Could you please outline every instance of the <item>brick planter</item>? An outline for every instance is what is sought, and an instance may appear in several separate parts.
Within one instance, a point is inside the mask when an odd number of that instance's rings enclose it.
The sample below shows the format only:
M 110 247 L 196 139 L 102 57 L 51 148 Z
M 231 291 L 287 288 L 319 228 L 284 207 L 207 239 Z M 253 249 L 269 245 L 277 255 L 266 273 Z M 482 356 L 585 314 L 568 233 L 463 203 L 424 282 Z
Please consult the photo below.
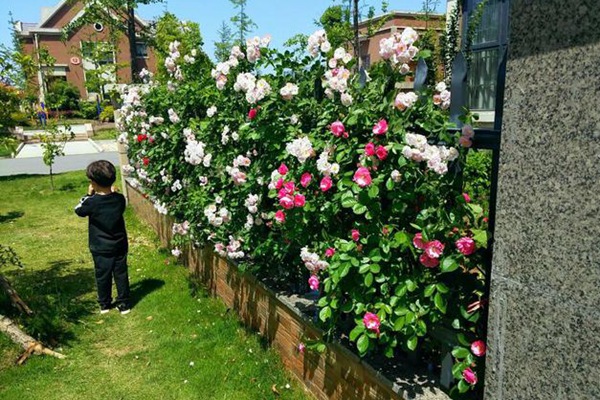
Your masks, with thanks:
M 321 354 L 309 351 L 302 354 L 297 351 L 297 345 L 305 338 L 321 338 L 322 332 L 296 307 L 304 298 L 279 296 L 251 275 L 239 272 L 236 266 L 216 254 L 209 247 L 203 249 L 186 248 L 182 256 L 185 264 L 194 278 L 205 286 L 210 293 L 221 298 L 227 306 L 238 313 L 244 324 L 258 331 L 278 351 L 285 366 L 317 399 L 401 399 L 440 400 L 449 398 L 430 380 L 423 380 L 418 377 L 407 367 L 398 366 L 402 371 L 395 383 L 382 375 L 343 346 L 335 343 L 327 343 L 327 350 Z M 150 202 L 137 190 L 128 186 L 129 202 L 139 217 L 151 225 L 157 232 L 163 245 L 167 246 L 171 238 L 171 222 L 169 218 L 158 213 Z

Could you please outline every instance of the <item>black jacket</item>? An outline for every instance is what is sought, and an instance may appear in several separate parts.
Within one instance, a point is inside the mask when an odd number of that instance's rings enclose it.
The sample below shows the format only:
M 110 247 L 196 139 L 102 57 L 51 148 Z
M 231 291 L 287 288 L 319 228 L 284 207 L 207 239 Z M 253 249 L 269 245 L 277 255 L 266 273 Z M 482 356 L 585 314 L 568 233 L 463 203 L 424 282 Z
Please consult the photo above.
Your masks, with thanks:
M 75 213 L 81 217 L 89 217 L 89 247 L 92 254 L 107 255 L 121 255 L 127 253 L 128 249 L 128 242 L 123 215 L 126 204 L 124 196 L 115 192 L 110 194 L 86 196 L 82 198 L 80 203 L 75 208 Z

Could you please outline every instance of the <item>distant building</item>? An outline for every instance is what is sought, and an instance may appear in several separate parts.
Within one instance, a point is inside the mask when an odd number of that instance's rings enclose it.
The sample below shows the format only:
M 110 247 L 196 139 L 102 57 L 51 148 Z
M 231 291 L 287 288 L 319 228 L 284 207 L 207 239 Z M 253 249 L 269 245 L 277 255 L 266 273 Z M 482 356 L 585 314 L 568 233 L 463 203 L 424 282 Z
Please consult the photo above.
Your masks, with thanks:
M 86 83 L 91 77 L 90 71 L 96 70 L 107 64 L 118 64 L 117 73 L 104 71 L 103 80 L 119 84 L 132 82 L 130 63 L 130 51 L 129 40 L 126 34 L 121 35 L 117 48 L 113 48 L 108 44 L 109 28 L 104 26 L 100 21 L 82 26 L 72 32 L 64 43 L 61 36 L 63 28 L 84 15 L 85 10 L 81 1 L 62 0 L 53 7 L 42 7 L 40 23 L 17 22 L 14 27 L 21 42 L 25 53 L 33 55 L 36 62 L 39 49 L 46 49 L 50 55 L 56 60 L 53 66 L 40 65 L 48 80 L 64 80 L 73 84 L 79 89 L 82 98 L 91 100 L 96 98 L 97 93 L 86 88 Z M 150 47 L 140 38 L 136 43 L 135 61 L 137 70 L 145 68 L 153 72 L 156 70 L 156 56 Z M 40 72 L 37 77 L 37 83 L 40 89 L 40 99 L 43 100 L 47 91 Z M 140 31 L 147 26 L 147 22 L 136 16 L 136 28 Z M 94 53 L 95 62 L 91 61 Z
M 430 28 L 442 35 L 445 30 L 446 20 L 443 14 L 430 13 L 426 16 L 424 13 L 416 12 L 393 11 L 370 19 L 363 20 L 359 24 L 361 64 L 365 69 L 382 59 L 379 53 L 379 44 L 382 39 L 387 38 L 392 34 L 396 32 L 401 33 L 405 28 L 410 27 L 414 29 L 421 34 Z M 367 35 L 369 27 L 377 26 L 383 19 L 386 22 L 369 37 Z

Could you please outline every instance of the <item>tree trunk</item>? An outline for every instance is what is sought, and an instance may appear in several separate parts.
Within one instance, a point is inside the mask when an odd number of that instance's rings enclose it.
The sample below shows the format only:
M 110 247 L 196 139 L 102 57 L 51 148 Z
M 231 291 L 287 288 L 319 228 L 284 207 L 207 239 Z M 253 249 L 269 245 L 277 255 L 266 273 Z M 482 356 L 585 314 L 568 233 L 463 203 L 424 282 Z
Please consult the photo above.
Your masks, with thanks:
M 135 16 L 134 5 L 131 0 L 127 2 L 127 33 L 129 44 L 130 52 L 131 76 L 132 74 L 131 81 L 135 83 L 138 79 L 137 68 L 135 64 L 136 62 L 136 47 Z
M 29 315 L 33 314 L 32 310 L 28 307 L 26 303 L 22 300 L 18 294 L 13 288 L 8 280 L 4 276 L 0 274 L 0 289 L 2 289 L 7 293 L 10 298 L 12 305 L 16 308 L 21 312 Z
M 59 358 L 64 359 L 64 355 L 53 351 L 47 348 L 30 336 L 25 333 L 10 319 L 0 314 L 0 332 L 4 332 L 13 342 L 21 346 L 25 351 L 25 352 L 16 363 L 20 365 L 32 354 L 42 355 L 44 354 Z

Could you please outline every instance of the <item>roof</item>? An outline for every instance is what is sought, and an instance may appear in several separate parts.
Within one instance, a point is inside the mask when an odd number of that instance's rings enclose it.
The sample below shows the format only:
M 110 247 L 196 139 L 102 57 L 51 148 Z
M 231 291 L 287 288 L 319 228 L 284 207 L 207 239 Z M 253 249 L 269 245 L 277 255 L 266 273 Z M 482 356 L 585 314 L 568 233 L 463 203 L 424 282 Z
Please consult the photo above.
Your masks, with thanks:
M 41 19 L 39 23 L 33 23 L 16 21 L 15 28 L 19 36 L 28 36 L 33 33 L 57 34 L 61 34 L 62 32 L 60 28 L 52 28 L 44 27 L 59 11 L 65 7 L 70 5 L 70 0 L 60 0 L 55 6 L 49 7 L 41 7 Z M 148 27 L 148 22 L 143 19 L 136 14 L 135 18 L 138 23 L 144 27 Z M 75 20 L 83 15 L 83 9 L 78 13 L 77 13 L 73 20 Z
M 366 19 L 359 21 L 359 27 L 368 23 L 376 21 L 385 17 L 407 17 L 414 18 L 425 17 L 426 15 L 424 12 L 418 11 L 417 12 L 413 11 L 404 11 L 395 10 L 382 14 Z M 428 13 L 428 17 L 434 20 L 445 20 L 445 15 L 438 13 Z

